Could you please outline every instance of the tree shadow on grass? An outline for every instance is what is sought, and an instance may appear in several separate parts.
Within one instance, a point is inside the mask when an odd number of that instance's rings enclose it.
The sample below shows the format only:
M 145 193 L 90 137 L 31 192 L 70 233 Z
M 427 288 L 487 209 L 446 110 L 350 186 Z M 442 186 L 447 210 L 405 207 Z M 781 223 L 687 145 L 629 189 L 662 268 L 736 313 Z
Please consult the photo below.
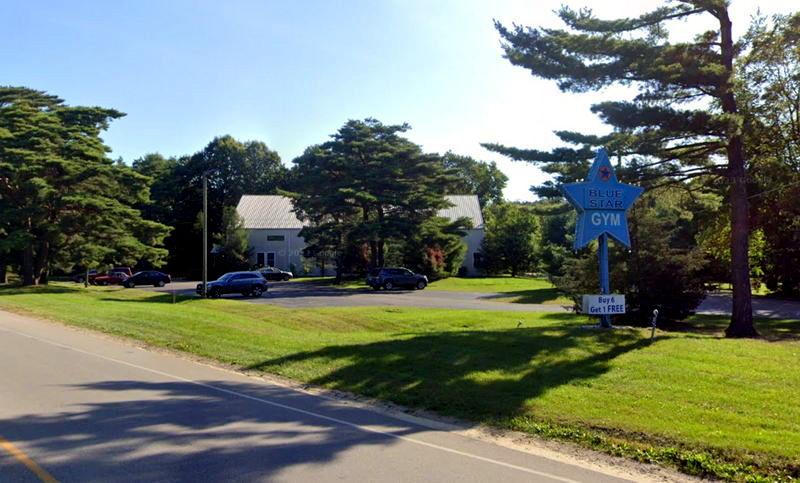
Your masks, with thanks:
M 184 303 L 192 301 L 200 300 L 198 297 L 185 295 L 176 294 L 160 292 L 154 293 L 143 298 L 128 298 L 121 296 L 115 296 L 113 292 L 109 292 L 108 294 L 98 298 L 99 300 L 113 302 L 136 303 L 174 304 Z
M 607 372 L 613 359 L 625 353 L 645 347 L 650 343 L 634 331 L 603 332 L 563 326 L 513 329 L 500 331 L 467 331 L 432 333 L 367 344 L 335 346 L 264 361 L 248 368 L 279 373 L 294 365 L 300 371 L 304 365 L 335 367 L 330 372 L 309 381 L 314 384 L 392 401 L 402 405 L 426 409 L 458 417 L 482 421 L 498 417 L 512 416 L 524 410 L 526 402 L 549 390 L 575 381 L 595 378 Z
M 685 321 L 659 324 L 659 329 L 670 331 L 694 333 L 712 336 L 724 336 L 724 332 L 730 321 L 730 315 L 718 315 L 698 314 Z M 800 319 L 789 319 L 755 318 L 754 324 L 764 340 L 773 341 L 800 340 Z
M 73 286 L 62 284 L 53 285 L 25 286 L 17 284 L 9 284 L 7 285 L 0 285 L 0 296 L 7 295 L 43 294 L 47 294 L 76 293 L 84 290 L 83 286 L 77 283 Z
M 505 292 L 483 297 L 483 299 L 507 299 L 514 298 L 510 303 L 525 304 L 544 304 L 549 303 L 554 304 L 560 298 L 565 299 L 565 303 L 570 304 L 566 301 L 564 293 L 555 288 L 541 288 L 537 289 L 526 290 Z

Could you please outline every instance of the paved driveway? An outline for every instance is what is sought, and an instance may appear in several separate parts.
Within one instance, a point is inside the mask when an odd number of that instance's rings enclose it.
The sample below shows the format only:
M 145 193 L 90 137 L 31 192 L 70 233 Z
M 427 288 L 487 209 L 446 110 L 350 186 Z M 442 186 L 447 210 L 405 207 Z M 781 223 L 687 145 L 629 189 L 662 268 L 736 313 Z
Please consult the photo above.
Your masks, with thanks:
M 569 310 L 559 305 L 522 304 L 495 302 L 491 301 L 498 294 L 470 292 L 458 292 L 427 290 L 412 290 L 374 291 L 370 289 L 345 289 L 294 281 L 292 282 L 270 282 L 268 292 L 260 298 L 242 297 L 238 295 L 226 295 L 225 298 L 232 298 L 252 303 L 270 304 L 286 308 L 307 308 L 361 306 L 389 306 L 431 308 L 531 312 L 565 312 Z M 174 292 L 185 295 L 193 295 L 198 281 L 191 282 L 175 282 L 163 288 L 144 288 L 148 290 Z
M 494 302 L 490 299 L 503 296 L 498 294 L 474 292 L 457 292 L 429 290 L 412 290 L 374 291 L 370 289 L 343 289 L 310 283 L 292 281 L 294 282 L 270 282 L 268 292 L 261 298 L 247 298 L 236 295 L 224 296 L 252 303 L 270 304 L 287 308 L 308 308 L 362 306 L 388 306 L 503 311 L 534 312 L 571 312 L 569 308 L 559 305 L 521 304 Z M 758 317 L 788 319 L 800 319 L 800 301 L 791 301 L 760 297 L 753 297 L 754 316 Z M 710 294 L 698 307 L 697 314 L 731 314 L 731 296 L 727 294 Z M 163 288 L 153 288 L 139 287 L 148 290 L 170 292 L 185 295 L 193 295 L 198 281 L 173 283 Z
M 754 316 L 757 317 L 783 319 L 800 319 L 800 301 L 793 301 L 762 297 L 753 297 L 752 302 Z M 732 296 L 729 294 L 709 294 L 697 309 L 697 313 L 708 314 L 729 315 L 732 310 Z

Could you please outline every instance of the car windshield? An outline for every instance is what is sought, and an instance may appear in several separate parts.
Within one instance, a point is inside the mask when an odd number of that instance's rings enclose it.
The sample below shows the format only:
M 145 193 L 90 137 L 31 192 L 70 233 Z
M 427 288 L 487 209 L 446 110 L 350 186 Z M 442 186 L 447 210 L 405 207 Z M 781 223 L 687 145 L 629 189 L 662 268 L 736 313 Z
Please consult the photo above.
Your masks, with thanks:
M 369 276 L 378 276 L 380 272 L 380 269 L 371 269 L 369 272 Z
M 219 281 L 226 281 L 231 279 L 234 275 L 235 274 L 229 273 L 223 275 L 218 278 Z
M 143 274 L 145 272 L 137 272 L 132 276 L 139 276 Z

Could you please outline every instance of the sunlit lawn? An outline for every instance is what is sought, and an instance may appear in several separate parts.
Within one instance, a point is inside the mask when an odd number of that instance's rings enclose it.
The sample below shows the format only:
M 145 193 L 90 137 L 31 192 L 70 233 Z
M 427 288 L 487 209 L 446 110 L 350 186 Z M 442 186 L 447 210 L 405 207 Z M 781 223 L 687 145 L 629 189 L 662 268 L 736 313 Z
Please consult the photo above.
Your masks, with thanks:
M 515 277 L 505 276 L 503 277 L 491 277 L 471 278 L 451 277 L 430 283 L 426 290 L 472 292 L 491 294 L 497 295 L 487 300 L 499 302 L 537 304 L 571 305 L 572 301 L 559 292 L 545 277 Z M 314 283 L 334 286 L 345 289 L 369 289 L 364 279 L 346 280 L 336 286 L 332 277 L 307 277 L 296 280 L 303 282 Z
M 331 388 L 349 391 L 458 417 L 541 434 L 560 436 L 637 458 L 671 462 L 688 471 L 742 479 L 749 472 L 741 465 L 752 464 L 773 476 L 800 465 L 800 364 L 800 321 L 759 321 L 760 329 L 770 337 L 766 340 L 727 340 L 718 335 L 725 325 L 724 317 L 697 317 L 694 332 L 660 333 L 653 344 L 649 340 L 649 330 L 594 331 L 580 328 L 587 321 L 579 316 L 561 313 L 519 313 L 401 308 L 366 308 L 290 309 L 223 299 L 180 298 L 172 305 L 172 295 L 117 288 L 77 287 L 73 284 L 55 284 L 47 289 L 0 289 L 0 307 L 115 334 Z M 519 291 L 519 280 L 504 281 L 511 291 Z

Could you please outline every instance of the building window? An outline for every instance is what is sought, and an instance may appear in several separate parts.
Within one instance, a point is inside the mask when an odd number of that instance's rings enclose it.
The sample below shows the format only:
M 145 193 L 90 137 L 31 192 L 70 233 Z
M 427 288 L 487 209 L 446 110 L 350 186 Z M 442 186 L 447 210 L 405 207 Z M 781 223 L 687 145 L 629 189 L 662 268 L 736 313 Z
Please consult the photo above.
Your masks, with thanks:
M 284 241 L 285 239 L 284 235 L 268 235 L 267 237 L 267 241 Z
M 477 252 L 473 254 L 473 266 L 476 268 L 482 268 L 483 260 L 482 254 Z

